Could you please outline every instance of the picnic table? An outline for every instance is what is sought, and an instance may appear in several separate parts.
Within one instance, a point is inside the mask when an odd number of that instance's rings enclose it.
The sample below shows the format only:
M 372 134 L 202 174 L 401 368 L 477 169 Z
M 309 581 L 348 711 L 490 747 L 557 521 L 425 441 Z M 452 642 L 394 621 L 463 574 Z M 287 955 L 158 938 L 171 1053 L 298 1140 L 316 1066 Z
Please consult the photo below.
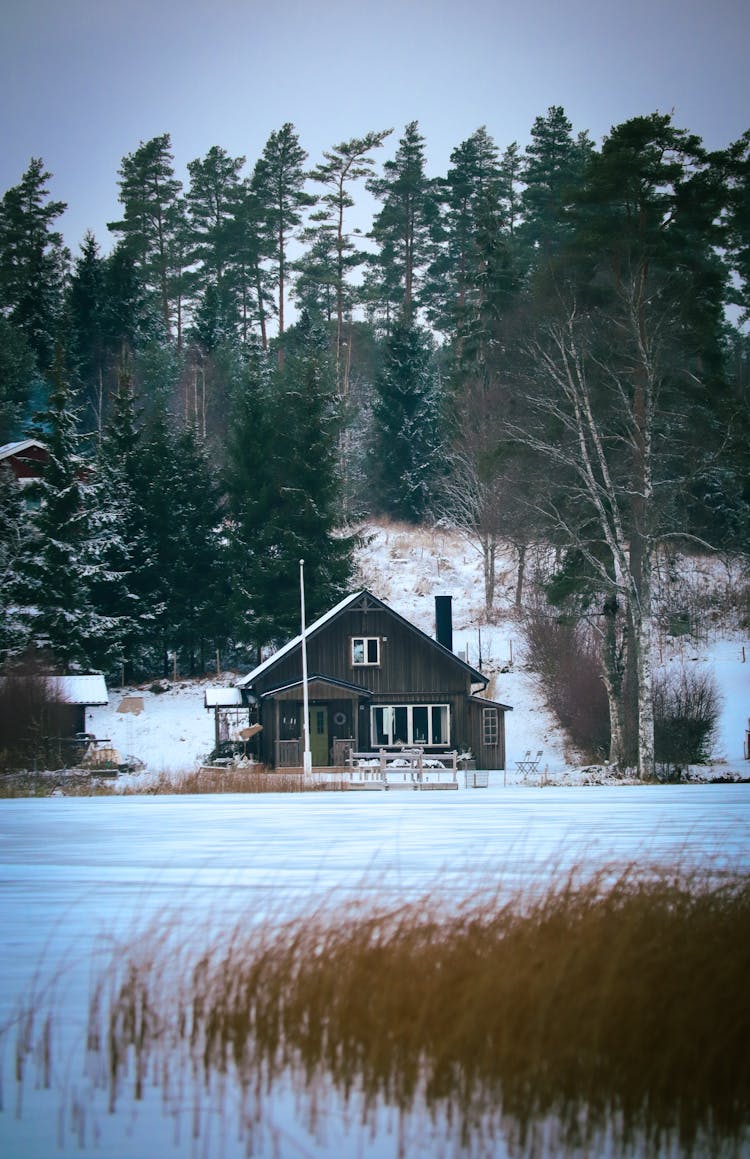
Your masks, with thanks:
M 531 750 L 527 750 L 523 758 L 515 761 L 517 770 L 525 776 L 529 774 L 538 771 L 540 761 L 543 754 L 543 750 L 538 750 L 535 756 L 532 757 Z

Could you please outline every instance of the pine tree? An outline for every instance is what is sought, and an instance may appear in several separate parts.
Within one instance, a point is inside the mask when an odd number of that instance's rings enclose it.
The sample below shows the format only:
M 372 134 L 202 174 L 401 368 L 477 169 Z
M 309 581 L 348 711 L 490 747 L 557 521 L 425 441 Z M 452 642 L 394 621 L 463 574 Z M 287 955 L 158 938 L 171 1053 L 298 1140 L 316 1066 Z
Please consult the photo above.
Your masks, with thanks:
M 294 264 L 296 279 L 294 294 L 300 313 L 305 313 L 329 332 L 335 317 L 337 296 L 337 253 L 335 237 L 324 229 L 308 235 L 312 242 Z
M 40 370 L 46 374 L 52 368 L 63 303 L 64 288 L 70 257 L 59 232 L 52 225 L 67 207 L 63 201 L 50 201 L 47 186 L 52 174 L 45 171 L 42 159 L 33 157 L 19 184 L 6 191 L 0 202 L 0 313 L 24 334 L 35 355 Z
M 640 774 L 652 775 L 654 755 L 652 679 L 653 573 L 661 538 L 692 531 L 692 497 L 715 442 L 717 401 L 725 393 L 719 358 L 727 278 L 716 252 L 723 193 L 699 140 L 672 125 L 670 117 L 655 114 L 616 125 L 588 166 L 584 184 L 565 212 L 571 240 L 559 252 L 555 297 L 559 310 L 550 309 L 551 297 L 540 296 L 546 313 L 535 335 L 524 343 L 530 358 L 524 392 L 530 404 L 523 419 L 512 422 L 514 438 L 540 456 L 540 469 L 550 481 L 548 510 L 551 532 L 583 556 L 598 581 L 601 606 L 618 608 L 620 635 L 627 635 L 638 705 L 637 752 Z M 612 688 L 622 681 L 619 673 L 609 673 Z
M 182 211 L 179 196 L 182 184 L 175 176 L 169 134 L 163 134 L 141 144 L 137 150 L 123 158 L 119 172 L 119 199 L 123 207 L 122 220 L 108 223 L 109 230 L 121 236 L 132 259 L 154 314 L 160 319 L 164 337 L 172 336 L 175 310 L 177 275 L 179 271 L 177 240 Z
M 714 158 L 715 164 L 720 165 L 725 173 L 729 186 L 727 211 L 727 248 L 733 270 L 737 278 L 736 303 L 742 309 L 741 320 L 746 323 L 750 317 L 750 128 L 738 141 L 731 144 L 728 149 Z
M 289 270 L 288 245 L 302 221 L 302 210 L 314 205 L 316 199 L 304 190 L 307 175 L 304 168 L 307 154 L 301 146 L 293 124 L 286 122 L 279 131 L 272 132 L 254 169 L 251 183 L 266 234 L 276 276 L 278 331 L 283 336 L 285 329 L 285 303 Z M 283 342 L 279 347 L 279 359 L 283 363 Z
M 438 204 L 435 184 L 425 176 L 424 139 L 419 132 L 417 121 L 407 124 L 394 158 L 384 163 L 382 176 L 370 178 L 366 188 L 384 205 L 374 219 L 370 236 L 378 243 L 379 252 L 373 263 L 378 272 L 378 279 L 384 290 L 383 308 L 389 318 L 394 304 L 398 315 L 406 322 L 415 317 L 419 296 L 420 281 L 430 257 L 432 236 L 438 217 Z
M 334 286 L 336 302 L 335 311 L 336 322 L 335 355 L 336 384 L 340 393 L 346 394 L 348 386 L 342 354 L 344 341 L 344 321 L 352 303 L 352 295 L 347 282 L 348 275 L 366 260 L 344 229 L 345 211 L 355 205 L 349 188 L 353 182 L 370 178 L 374 175 L 374 162 L 370 154 L 381 145 L 392 130 L 376 132 L 372 131 L 361 138 L 354 138 L 338 144 L 324 154 L 325 161 L 317 165 L 310 173 L 311 178 L 328 189 L 319 199 L 323 208 L 310 216 L 315 228 L 334 238 L 335 252 Z M 314 240 L 315 230 L 311 229 L 306 236 L 308 241 Z

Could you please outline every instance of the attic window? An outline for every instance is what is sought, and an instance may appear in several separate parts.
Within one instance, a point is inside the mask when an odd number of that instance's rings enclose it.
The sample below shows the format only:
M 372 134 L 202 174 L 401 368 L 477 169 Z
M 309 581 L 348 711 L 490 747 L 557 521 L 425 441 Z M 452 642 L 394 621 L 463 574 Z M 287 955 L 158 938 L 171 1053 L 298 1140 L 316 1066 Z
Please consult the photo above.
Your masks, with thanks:
M 374 666 L 380 664 L 380 637 L 354 637 L 351 646 L 352 666 Z

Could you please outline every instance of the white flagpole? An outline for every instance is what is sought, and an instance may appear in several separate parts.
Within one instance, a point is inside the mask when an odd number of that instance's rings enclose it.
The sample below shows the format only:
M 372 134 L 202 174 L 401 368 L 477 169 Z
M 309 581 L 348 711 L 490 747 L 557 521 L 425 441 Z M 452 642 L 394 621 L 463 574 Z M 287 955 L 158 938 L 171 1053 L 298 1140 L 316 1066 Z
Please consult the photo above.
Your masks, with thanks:
M 303 678 L 303 732 L 304 740 L 303 771 L 306 776 L 312 773 L 312 762 L 310 746 L 308 682 L 306 640 L 304 578 L 304 559 L 300 559 L 300 589 L 301 623 L 302 672 Z

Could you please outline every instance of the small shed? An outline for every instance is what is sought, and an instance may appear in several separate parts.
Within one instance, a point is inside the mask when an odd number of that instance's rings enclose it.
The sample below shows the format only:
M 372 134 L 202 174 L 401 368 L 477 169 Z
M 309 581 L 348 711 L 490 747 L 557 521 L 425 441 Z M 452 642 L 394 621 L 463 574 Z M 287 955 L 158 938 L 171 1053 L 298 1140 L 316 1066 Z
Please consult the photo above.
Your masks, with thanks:
M 232 686 L 206 688 L 204 695 L 204 704 L 206 709 L 214 712 L 215 740 L 215 751 L 219 751 L 222 746 L 233 742 L 245 744 L 250 738 L 241 734 L 250 726 L 248 705 L 240 689 Z
M 65 730 L 70 736 L 86 732 L 85 717 L 87 707 L 108 705 L 108 694 L 104 676 L 100 674 L 52 676 L 45 677 L 50 689 L 63 704 L 66 710 L 64 715 L 66 719 Z

